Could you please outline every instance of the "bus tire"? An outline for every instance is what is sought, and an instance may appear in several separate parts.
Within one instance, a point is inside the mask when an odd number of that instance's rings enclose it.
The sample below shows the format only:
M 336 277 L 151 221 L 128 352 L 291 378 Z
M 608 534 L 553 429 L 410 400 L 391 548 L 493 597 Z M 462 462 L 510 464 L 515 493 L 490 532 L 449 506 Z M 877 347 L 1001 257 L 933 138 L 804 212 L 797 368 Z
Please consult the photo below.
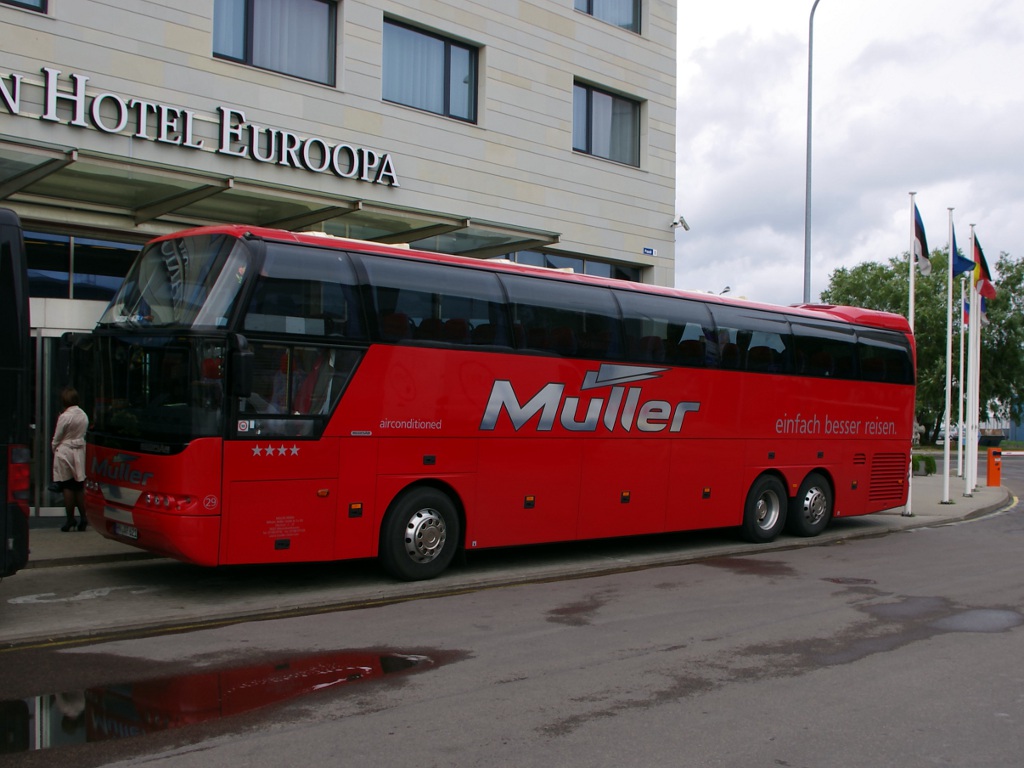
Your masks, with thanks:
M 752 543 L 767 543 L 775 540 L 785 526 L 788 499 L 785 486 L 777 477 L 768 474 L 759 476 L 748 492 L 745 504 L 741 534 L 744 539 Z
M 819 472 L 811 472 L 804 480 L 797 494 L 791 502 L 786 525 L 787 531 L 797 536 L 808 537 L 816 536 L 823 532 L 831 520 L 833 512 L 833 497 L 830 482 Z
M 454 556 L 460 536 L 460 521 L 455 505 L 447 494 L 435 488 L 419 487 L 407 491 L 396 498 L 386 515 L 381 530 L 379 557 L 383 568 L 393 577 L 408 581 L 424 580 L 436 577 L 448 567 Z

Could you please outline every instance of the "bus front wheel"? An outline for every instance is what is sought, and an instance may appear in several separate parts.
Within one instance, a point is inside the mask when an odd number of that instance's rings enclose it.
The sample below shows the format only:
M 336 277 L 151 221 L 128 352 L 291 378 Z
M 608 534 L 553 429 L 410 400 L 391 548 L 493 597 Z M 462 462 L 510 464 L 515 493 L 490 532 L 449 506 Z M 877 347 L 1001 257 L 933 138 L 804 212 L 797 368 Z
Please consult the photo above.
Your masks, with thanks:
M 448 494 L 433 488 L 415 488 L 399 496 L 389 510 L 382 525 L 379 555 L 383 567 L 393 577 L 409 581 L 431 579 L 443 572 L 453 559 L 460 535 L 459 515 Z
M 806 477 L 791 504 L 787 520 L 787 530 L 796 535 L 806 537 L 817 536 L 826 528 L 832 517 L 833 511 L 832 490 L 828 481 L 821 473 L 813 472 Z
M 767 543 L 775 540 L 785 525 L 788 498 L 785 487 L 779 479 L 772 475 L 762 475 L 755 482 L 748 493 L 745 504 L 741 533 L 744 539 L 753 543 Z

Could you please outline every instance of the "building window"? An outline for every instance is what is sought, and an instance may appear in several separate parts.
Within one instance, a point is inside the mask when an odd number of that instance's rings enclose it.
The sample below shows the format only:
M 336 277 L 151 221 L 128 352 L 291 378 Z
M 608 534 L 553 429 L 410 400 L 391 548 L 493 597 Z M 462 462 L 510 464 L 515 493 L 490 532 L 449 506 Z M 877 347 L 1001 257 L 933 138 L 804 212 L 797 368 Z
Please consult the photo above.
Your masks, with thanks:
M 523 250 L 509 253 L 497 258 L 508 260 L 516 263 L 552 269 L 570 269 L 577 274 L 584 274 L 635 282 L 643 282 L 640 268 L 594 260 L 548 253 L 539 251 Z
M 575 0 L 575 9 L 593 16 L 600 20 L 634 32 L 640 33 L 640 0 Z
M 71 254 L 71 238 L 67 236 L 30 232 L 26 231 L 24 235 L 30 296 L 46 298 L 70 298 Z
M 383 43 L 383 99 L 430 112 L 470 122 L 477 122 L 477 48 L 390 21 L 385 21 Z
M 0 0 L 0 3 L 12 6 L 38 11 L 43 13 L 47 13 L 47 0 Z
M 77 237 L 73 239 L 72 264 L 72 291 L 71 298 L 109 302 L 117 291 L 130 267 L 141 250 L 139 245 Z
M 634 282 L 642 282 L 641 275 L 641 270 L 637 267 L 587 260 L 585 267 L 585 274 Z
M 573 150 L 634 166 L 639 166 L 639 126 L 640 106 L 639 102 L 599 90 L 593 87 L 576 83 L 574 87 L 573 114 Z
M 29 294 L 33 297 L 109 301 L 116 292 L 128 270 L 141 249 L 141 245 L 35 232 L 25 232 Z
M 335 85 L 335 57 L 336 3 L 331 0 L 214 0 L 214 55 L 256 67 L 328 85 Z

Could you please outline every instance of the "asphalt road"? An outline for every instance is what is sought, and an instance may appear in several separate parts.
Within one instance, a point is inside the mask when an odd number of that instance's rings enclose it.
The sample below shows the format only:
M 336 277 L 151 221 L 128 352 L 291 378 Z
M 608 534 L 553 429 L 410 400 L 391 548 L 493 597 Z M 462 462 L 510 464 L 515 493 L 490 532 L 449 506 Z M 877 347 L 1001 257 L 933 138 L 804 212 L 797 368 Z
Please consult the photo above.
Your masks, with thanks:
M 1024 517 L 1016 507 L 980 519 L 859 539 L 824 540 L 815 546 L 723 554 L 689 562 L 590 577 L 500 586 L 324 613 L 189 629 L 185 615 L 175 630 L 72 645 L 42 643 L 0 654 L 0 690 L 32 705 L 33 720 L 49 727 L 49 749 L 4 755 L 4 765 L 171 765 L 175 766 L 312 764 L 452 766 L 872 766 L 1018 766 L 1024 743 L 1024 678 L 1019 662 L 1024 619 L 1024 584 L 1020 562 Z M 1019 496 L 1024 487 L 1024 459 L 1005 459 L 1002 482 Z M 80 717 L 65 719 L 61 711 L 80 692 L 86 705 Z M 216 600 L 217 584 L 196 584 L 197 596 Z

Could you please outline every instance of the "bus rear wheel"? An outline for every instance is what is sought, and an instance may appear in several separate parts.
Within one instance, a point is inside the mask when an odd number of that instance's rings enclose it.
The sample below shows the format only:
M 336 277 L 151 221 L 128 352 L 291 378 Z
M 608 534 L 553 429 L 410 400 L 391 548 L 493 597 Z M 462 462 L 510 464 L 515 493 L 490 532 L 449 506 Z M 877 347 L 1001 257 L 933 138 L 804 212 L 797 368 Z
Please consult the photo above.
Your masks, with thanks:
M 773 475 L 762 475 L 755 481 L 747 495 L 741 532 L 744 539 L 753 543 L 767 543 L 775 540 L 785 525 L 788 498 L 784 484 Z
M 451 498 L 442 491 L 432 488 L 415 488 L 399 496 L 394 502 L 386 515 L 382 526 L 379 555 L 382 566 L 393 577 L 408 581 L 433 579 L 447 568 L 454 556 L 460 536 L 459 516 Z
M 787 520 L 787 530 L 792 534 L 805 537 L 817 536 L 826 528 L 832 518 L 833 510 L 832 490 L 828 480 L 820 473 L 812 472 L 804 480 L 796 496 L 791 503 Z

